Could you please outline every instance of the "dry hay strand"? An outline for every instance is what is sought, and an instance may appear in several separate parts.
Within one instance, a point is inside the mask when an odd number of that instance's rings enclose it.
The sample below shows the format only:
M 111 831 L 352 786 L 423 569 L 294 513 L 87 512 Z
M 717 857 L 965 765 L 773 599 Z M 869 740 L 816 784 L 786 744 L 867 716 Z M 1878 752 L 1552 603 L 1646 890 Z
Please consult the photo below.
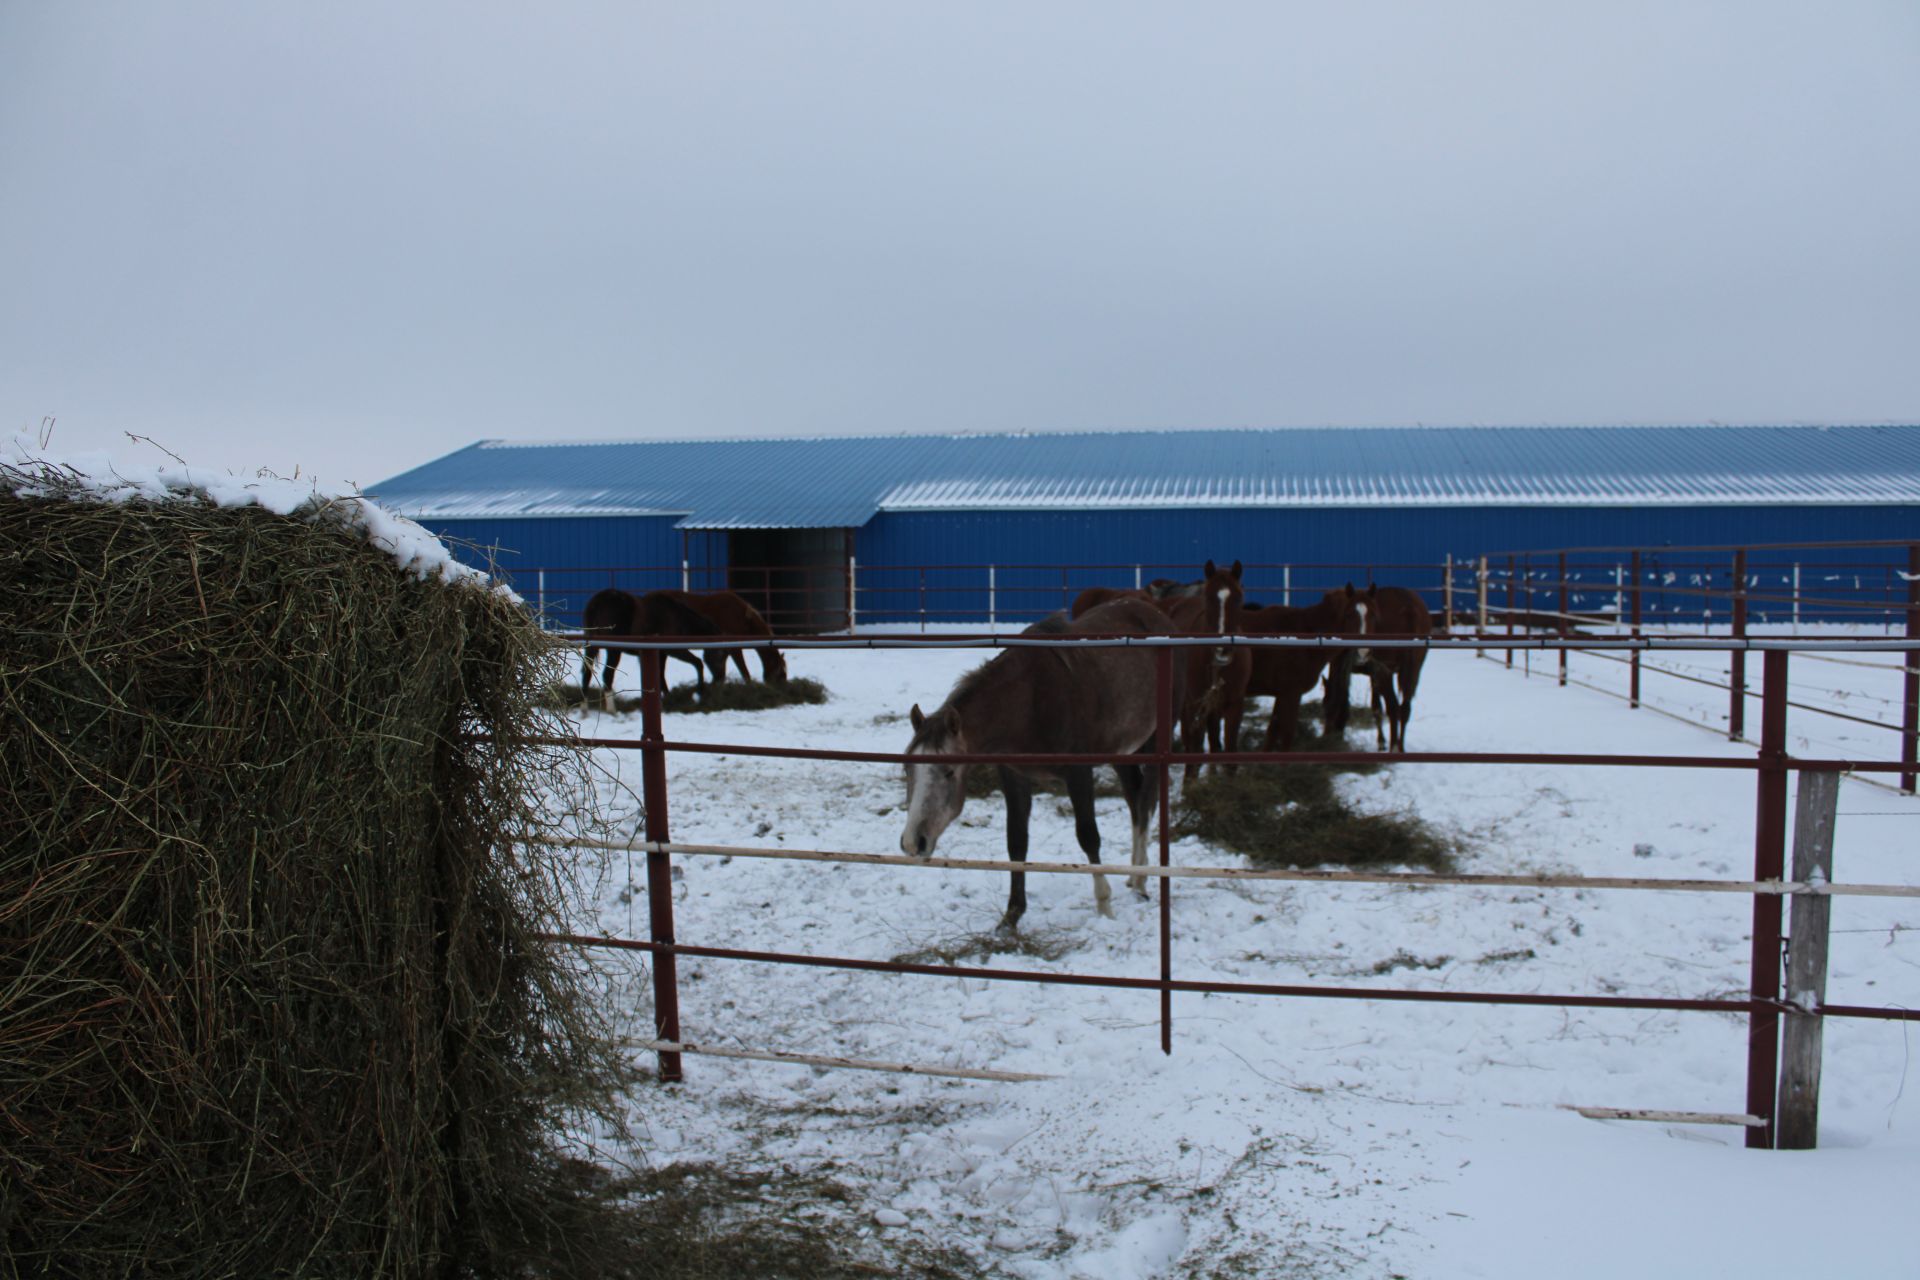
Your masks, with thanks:
M 578 953 L 542 944 L 576 892 L 569 864 L 543 846 L 585 777 L 582 752 L 534 743 L 565 730 L 537 705 L 567 657 L 510 598 L 477 585 L 421 581 L 319 507 L 288 516 L 197 501 L 111 504 L 88 499 L 79 482 L 0 470 L 0 842 L 0 1274 L 152 1277 L 633 1275 L 634 1221 L 609 1183 L 580 1176 L 566 1133 L 597 1134 L 619 1147 L 626 1066 Z
M 1361 813 L 1342 796 L 1337 780 L 1341 774 L 1373 773 L 1382 765 L 1370 763 L 1343 765 L 1302 763 L 1269 765 L 1241 764 L 1232 773 L 1215 767 L 1184 783 L 1174 809 L 1174 832 L 1245 854 L 1255 866 L 1290 868 L 1332 865 L 1351 867 L 1412 867 L 1439 872 L 1451 871 L 1464 846 L 1458 837 L 1439 831 L 1411 813 Z M 1302 749 L 1342 749 L 1345 743 L 1313 735 L 1303 706 L 1297 742 Z M 1242 750 L 1257 750 L 1262 732 L 1243 725 Z

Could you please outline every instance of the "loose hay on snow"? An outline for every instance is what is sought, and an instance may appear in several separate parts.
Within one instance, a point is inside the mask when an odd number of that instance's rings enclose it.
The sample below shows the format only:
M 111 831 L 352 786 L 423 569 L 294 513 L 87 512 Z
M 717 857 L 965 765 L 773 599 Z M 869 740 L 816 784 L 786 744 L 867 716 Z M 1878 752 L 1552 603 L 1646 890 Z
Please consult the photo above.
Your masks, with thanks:
M 1289 868 L 1328 865 L 1375 868 L 1408 866 L 1438 872 L 1450 871 L 1461 846 L 1457 838 L 1436 830 L 1412 813 L 1361 813 L 1340 794 L 1338 775 L 1375 773 L 1382 765 L 1362 761 L 1351 765 L 1313 764 L 1241 765 L 1231 774 L 1212 766 L 1182 786 L 1174 811 L 1174 830 L 1241 853 L 1256 865 Z M 1345 741 L 1320 737 L 1307 717 L 1318 710 L 1318 703 L 1303 706 L 1297 741 L 1302 750 L 1340 750 Z M 1254 729 L 1250 720 L 1243 726 L 1242 750 L 1259 750 L 1265 727 Z
M 0 1274 L 177 1277 L 634 1274 L 646 1248 L 604 1176 L 584 1177 L 565 1132 L 620 1133 L 618 1094 L 628 1069 L 587 989 L 579 956 L 536 940 L 562 918 L 570 868 L 537 842 L 552 826 L 546 799 L 583 777 L 578 751 L 533 743 L 558 727 L 537 705 L 564 658 L 512 599 L 478 584 L 423 581 L 322 510 L 284 514 L 194 500 L 102 503 L 77 478 L 0 468 L 0 960 Z
M 703 694 L 699 685 L 690 682 L 669 687 L 662 695 L 662 711 L 675 713 L 729 711 L 756 711 L 796 705 L 821 705 L 829 700 L 828 690 L 818 680 L 796 676 L 781 686 L 758 680 L 747 682 L 731 680 L 721 684 L 708 683 Z M 567 681 L 554 685 L 542 702 L 551 709 L 563 710 L 581 707 L 600 709 L 600 694 L 597 689 L 587 697 L 576 682 Z M 615 692 L 615 712 L 621 714 L 638 713 L 642 706 L 641 694 Z

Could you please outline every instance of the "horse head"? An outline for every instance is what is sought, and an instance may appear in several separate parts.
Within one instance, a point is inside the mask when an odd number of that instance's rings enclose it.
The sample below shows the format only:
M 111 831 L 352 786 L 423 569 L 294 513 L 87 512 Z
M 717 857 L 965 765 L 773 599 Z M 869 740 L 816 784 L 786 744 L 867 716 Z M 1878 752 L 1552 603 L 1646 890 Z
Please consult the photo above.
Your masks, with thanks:
M 784 685 L 788 682 L 789 676 L 784 656 L 775 646 L 769 645 L 759 650 L 763 664 L 763 673 L 768 683 L 776 685 Z
M 1228 570 L 1219 570 L 1211 559 L 1205 563 L 1202 596 L 1205 603 L 1204 630 L 1217 635 L 1235 634 L 1241 629 L 1241 615 L 1244 598 L 1241 561 L 1236 560 Z M 1225 666 L 1229 656 L 1225 647 L 1217 647 L 1211 657 L 1215 666 Z
M 964 804 L 966 766 L 929 761 L 908 763 L 906 767 L 907 797 L 907 821 L 899 842 L 903 852 L 912 856 L 930 857 L 943 831 L 957 818 Z M 910 713 L 914 731 L 906 755 L 964 754 L 966 747 L 957 710 L 949 704 L 927 717 L 916 703 Z

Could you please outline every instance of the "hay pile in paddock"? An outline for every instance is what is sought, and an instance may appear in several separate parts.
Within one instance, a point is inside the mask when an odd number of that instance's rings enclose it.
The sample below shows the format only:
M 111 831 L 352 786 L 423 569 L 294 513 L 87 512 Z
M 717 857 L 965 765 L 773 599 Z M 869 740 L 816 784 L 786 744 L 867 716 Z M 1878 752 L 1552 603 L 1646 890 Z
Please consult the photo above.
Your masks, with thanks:
M 609 1211 L 617 1181 L 568 1155 L 563 1131 L 619 1132 L 613 1103 L 622 1065 L 573 955 L 534 940 L 560 918 L 567 872 L 534 838 L 551 821 L 542 804 L 583 775 L 577 751 L 529 744 L 555 727 L 535 705 L 563 661 L 515 601 L 482 585 L 425 580 L 367 541 L 368 514 L 352 499 L 289 514 L 195 500 L 109 502 L 77 477 L 0 460 L 0 1273 L 102 1276 L 395 1276 L 631 1274 L 642 1248 L 628 1217 Z
M 768 710 L 788 706 L 825 704 L 830 697 L 823 683 L 807 677 L 794 677 L 779 685 L 760 680 L 713 682 L 701 686 L 691 682 L 670 686 L 662 695 L 662 711 L 673 713 Z M 602 709 L 602 695 L 598 687 L 584 695 L 578 682 L 564 681 L 552 687 L 542 704 L 553 710 Z M 642 708 L 642 696 L 637 692 L 615 693 L 615 714 L 637 714 Z
M 1232 774 L 1212 766 L 1182 786 L 1172 820 L 1177 835 L 1191 835 L 1243 854 L 1256 866 L 1287 868 L 1325 866 L 1376 868 L 1412 867 L 1435 872 L 1450 872 L 1463 848 L 1460 838 L 1436 829 L 1411 812 L 1363 813 L 1342 796 L 1337 780 L 1340 774 L 1371 774 L 1383 766 L 1370 761 L 1342 765 L 1307 763 L 1276 765 L 1241 764 Z M 1295 743 L 1300 750 L 1348 750 L 1343 735 L 1324 735 L 1319 728 L 1320 703 L 1314 701 L 1301 707 Z M 1264 750 L 1265 727 L 1249 715 L 1242 725 L 1241 750 Z M 1359 706 L 1349 730 L 1359 728 Z

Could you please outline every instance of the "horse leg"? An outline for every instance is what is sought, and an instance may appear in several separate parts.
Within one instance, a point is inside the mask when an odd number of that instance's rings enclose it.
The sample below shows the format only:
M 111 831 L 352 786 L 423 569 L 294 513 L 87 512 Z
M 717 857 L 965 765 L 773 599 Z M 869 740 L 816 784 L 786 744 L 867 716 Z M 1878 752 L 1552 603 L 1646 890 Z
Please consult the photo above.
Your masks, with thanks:
M 622 652 L 618 647 L 606 649 L 605 661 L 602 675 L 603 689 L 603 710 L 610 714 L 615 710 L 614 687 L 614 680 Z
M 1100 866 L 1100 838 L 1096 821 L 1092 766 L 1068 766 L 1064 771 L 1076 825 L 1076 836 L 1091 865 Z M 1113 914 L 1110 898 L 1110 888 L 1104 875 L 1097 874 L 1092 877 L 1094 884 L 1094 898 L 1099 914 L 1111 918 Z
M 1027 859 L 1029 822 L 1032 804 L 1032 786 L 1025 776 L 1003 765 L 999 770 L 1000 783 L 1007 808 L 1006 845 L 1010 861 L 1023 864 Z M 997 928 L 1002 933 L 1014 933 L 1026 908 L 1024 872 L 1011 872 L 1008 902 L 1005 913 Z
M 1371 705 L 1375 721 L 1377 750 L 1386 750 L 1390 740 L 1385 733 L 1392 714 L 1391 701 L 1393 697 L 1390 677 L 1385 683 L 1376 675 L 1370 675 Z
M 716 685 L 725 683 L 727 676 L 728 652 L 724 650 L 707 650 L 705 653 L 706 663 Z
M 1270 752 L 1284 752 L 1292 750 L 1297 726 L 1301 696 L 1298 691 L 1291 694 L 1279 693 L 1274 694 L 1274 704 L 1266 735 L 1266 750 Z
M 1159 766 L 1115 765 L 1115 770 L 1128 804 L 1132 839 L 1131 864 L 1137 868 L 1147 864 L 1148 827 L 1157 804 L 1158 794 Z M 1144 876 L 1132 875 L 1127 878 L 1127 886 L 1143 898 L 1147 896 Z
M 595 659 L 599 651 L 594 646 L 587 646 L 584 650 L 580 680 L 583 703 L 590 699 L 592 675 Z
M 1402 737 L 1401 726 L 1401 704 L 1394 690 L 1391 675 L 1376 683 L 1376 697 L 1384 706 L 1384 718 L 1386 738 L 1385 749 L 1399 751 Z M 1381 731 L 1381 719 L 1376 719 L 1377 738 Z
M 1245 683 L 1229 683 L 1225 691 L 1223 716 L 1224 726 L 1224 745 L 1220 750 L 1229 756 L 1240 750 L 1240 735 L 1245 703 Z M 1237 770 L 1237 764 L 1227 763 L 1222 766 L 1229 774 Z

